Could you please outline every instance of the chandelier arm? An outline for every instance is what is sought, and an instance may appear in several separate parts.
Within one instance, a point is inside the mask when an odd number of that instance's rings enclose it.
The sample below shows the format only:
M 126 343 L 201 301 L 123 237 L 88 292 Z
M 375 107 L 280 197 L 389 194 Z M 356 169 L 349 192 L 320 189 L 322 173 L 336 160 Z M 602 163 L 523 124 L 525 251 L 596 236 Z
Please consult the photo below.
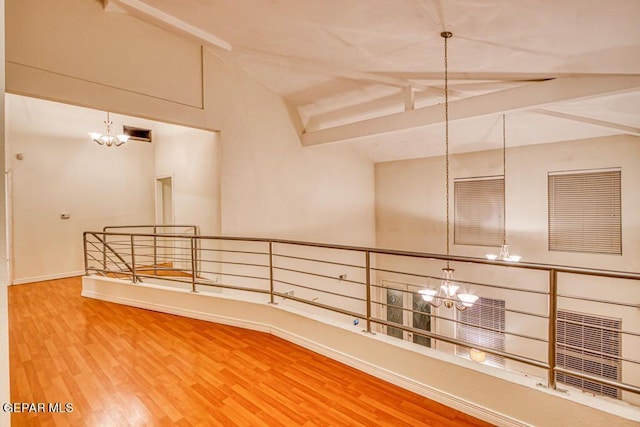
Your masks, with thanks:
M 441 299 L 438 297 L 434 297 L 434 300 L 436 300 L 439 302 L 433 302 L 433 300 L 428 303 L 435 308 L 439 308 L 442 304 L 442 299 Z
M 463 311 L 467 309 L 467 306 L 458 301 L 456 301 L 455 304 L 455 308 L 459 311 Z

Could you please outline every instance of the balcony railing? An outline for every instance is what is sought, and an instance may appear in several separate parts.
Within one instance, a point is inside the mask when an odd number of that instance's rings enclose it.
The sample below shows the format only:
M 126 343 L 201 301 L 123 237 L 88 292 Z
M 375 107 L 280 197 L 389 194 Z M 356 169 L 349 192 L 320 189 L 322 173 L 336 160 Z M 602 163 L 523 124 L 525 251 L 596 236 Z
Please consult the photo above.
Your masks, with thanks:
M 275 239 L 209 236 L 200 236 L 195 226 L 130 226 L 105 228 L 102 232 L 84 232 L 85 271 L 87 275 L 96 274 L 129 280 L 134 283 L 146 282 L 186 288 L 192 292 L 223 292 L 237 297 L 284 305 L 315 314 L 319 312 L 336 320 L 354 323 L 361 322 L 365 332 L 392 335 L 451 353 L 460 348 L 468 348 L 504 359 L 506 369 L 544 378 L 543 385 L 556 390 L 557 374 L 618 390 L 622 400 L 640 406 L 640 274 L 635 273 L 539 264 L 505 262 L 466 257 Z M 505 328 L 500 330 L 460 320 L 456 308 L 416 306 L 420 289 L 439 286 L 441 269 L 446 263 L 455 269 L 455 283 L 467 292 L 483 297 L 504 300 Z M 579 325 L 569 320 L 562 320 L 565 328 L 596 332 L 586 339 L 600 341 L 597 345 L 573 349 L 587 362 L 601 359 L 618 368 L 614 376 L 574 365 L 558 366 L 558 311 L 583 313 L 618 319 L 621 328 L 614 331 L 607 326 Z M 455 332 L 462 325 L 504 336 L 504 348 L 461 339 Z M 620 342 L 610 342 L 612 336 L 620 337 Z M 418 321 L 428 319 L 428 327 Z

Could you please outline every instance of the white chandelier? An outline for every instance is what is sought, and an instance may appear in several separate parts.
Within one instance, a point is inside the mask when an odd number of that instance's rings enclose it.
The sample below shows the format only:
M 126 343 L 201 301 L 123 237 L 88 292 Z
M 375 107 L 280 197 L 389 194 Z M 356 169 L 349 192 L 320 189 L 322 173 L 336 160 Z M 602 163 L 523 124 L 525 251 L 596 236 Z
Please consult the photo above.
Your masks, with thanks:
M 454 269 L 450 268 L 449 261 L 447 261 L 447 266 L 443 269 L 443 275 L 441 284 L 439 290 L 431 289 L 427 289 L 419 290 L 418 292 L 426 302 L 435 307 L 440 307 L 443 303 L 446 308 L 450 308 L 454 307 L 461 311 L 472 306 L 478 300 L 478 296 L 466 293 L 458 293 L 459 287 L 453 280 L 453 275 Z M 450 241 L 449 232 L 450 228 L 449 211 L 449 113 L 448 90 L 448 71 L 447 40 L 454 35 L 450 32 L 442 32 L 440 36 L 444 38 L 445 89 L 445 164 L 446 174 L 445 176 L 446 184 L 446 253 L 448 257 L 450 253 Z
M 431 289 L 427 289 L 419 290 L 418 292 L 426 302 L 435 307 L 440 307 L 443 303 L 446 308 L 451 308 L 455 306 L 460 311 L 472 306 L 478 300 L 478 296 L 466 293 L 458 293 L 459 287 L 453 280 L 453 269 L 448 267 L 443 269 L 443 277 L 439 290 Z
M 122 145 L 129 140 L 129 136 L 123 134 L 113 135 L 112 132 L 111 127 L 113 123 L 110 119 L 109 111 L 107 114 L 107 118 L 105 122 L 105 133 L 103 134 L 96 132 L 89 132 L 91 139 L 95 142 L 100 145 L 113 146 L 117 147 Z

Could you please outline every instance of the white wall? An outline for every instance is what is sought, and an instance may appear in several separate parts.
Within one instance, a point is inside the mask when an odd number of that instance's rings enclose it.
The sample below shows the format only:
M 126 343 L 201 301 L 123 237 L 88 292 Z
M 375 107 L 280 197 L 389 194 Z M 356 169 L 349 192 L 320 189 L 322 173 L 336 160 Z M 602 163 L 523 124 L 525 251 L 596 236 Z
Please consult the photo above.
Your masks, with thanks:
M 619 136 L 508 149 L 507 156 L 506 200 L 508 242 L 513 253 L 521 255 L 524 262 L 553 264 L 626 271 L 640 271 L 640 217 L 634 213 L 640 208 L 640 194 L 635 187 L 640 180 L 640 150 L 639 137 Z M 547 248 L 547 172 L 622 167 L 622 221 L 623 255 L 614 255 L 550 252 Z M 444 161 L 442 157 L 376 164 L 376 226 L 378 246 L 427 252 L 445 253 Z M 640 287 L 634 282 L 560 274 L 559 293 L 627 303 L 640 301 Z M 546 291 L 548 279 L 544 274 L 507 268 L 474 267 L 463 263 L 454 263 L 455 279 Z M 501 174 L 501 158 L 499 150 L 455 155 L 451 157 L 451 190 L 454 179 Z M 622 319 L 622 330 L 639 333 L 640 315 L 637 309 L 560 298 L 559 308 Z M 545 315 L 547 311 L 546 296 L 499 290 L 476 286 L 465 286 L 465 290 L 481 296 L 506 300 L 506 307 Z M 546 321 L 507 313 L 507 331 L 546 338 Z M 507 351 L 546 361 L 546 344 L 507 335 Z M 439 275 L 440 264 L 386 258 L 378 260 L 379 265 L 394 270 L 402 268 L 421 274 Z M 453 245 L 453 190 L 450 205 L 452 255 L 481 257 L 487 252 L 495 252 L 496 248 Z M 623 339 L 622 357 L 638 360 L 640 340 L 627 334 Z M 622 381 L 640 384 L 640 370 L 636 364 L 624 363 Z M 440 320 L 437 331 L 453 337 L 453 324 Z M 429 281 L 414 279 L 417 288 L 437 287 L 437 280 Z M 377 280 L 386 279 L 408 280 L 405 275 L 380 274 Z M 509 362 L 508 367 L 527 372 L 536 371 Z M 451 310 L 441 308 L 435 312 L 445 317 L 451 317 Z M 439 348 L 453 352 L 451 346 L 443 344 Z M 626 396 L 637 403 L 638 398 Z
M 178 126 L 158 123 L 155 128 L 153 139 L 154 151 L 155 177 L 172 176 L 172 181 L 175 224 L 199 225 L 202 235 L 218 235 L 220 230 L 220 145 L 216 133 Z
M 7 89 L 12 92 L 211 130 L 220 130 L 222 173 L 221 230 L 222 234 L 271 236 L 361 244 L 374 244 L 374 215 L 373 164 L 357 153 L 341 147 L 302 148 L 288 107 L 281 98 L 264 87 L 236 64 L 222 60 L 196 43 L 126 15 L 104 11 L 99 3 L 80 0 L 64 0 L 44 5 L 35 0 L 11 0 L 7 6 L 8 62 Z M 95 46 L 105 46 L 102 55 L 117 59 L 113 67 L 95 59 Z
M 8 154 L 13 186 L 13 258 L 14 284 L 82 272 L 84 268 L 82 235 L 84 231 L 100 231 L 104 225 L 137 224 L 152 223 L 154 218 L 153 191 L 153 148 L 151 144 L 130 142 L 121 147 L 100 146 L 90 140 L 86 131 L 93 130 L 103 131 L 105 113 L 61 104 L 52 109 L 50 102 L 30 98 L 7 95 L 7 138 L 11 144 Z M 70 219 L 60 219 L 60 213 L 69 213 Z M 122 124 L 118 116 L 111 116 L 115 123 Z M 22 160 L 15 158 L 20 152 Z
M 634 214 L 640 206 L 640 193 L 635 190 L 636 183 L 640 181 L 640 145 L 637 138 L 629 135 L 549 144 L 517 147 L 507 150 L 506 208 L 507 238 L 513 252 L 523 256 L 522 261 L 640 272 L 640 259 L 636 255 L 640 250 L 640 217 Z M 555 171 L 622 167 L 622 220 L 623 256 L 548 251 L 547 234 L 547 173 Z M 445 250 L 444 161 L 442 157 L 376 164 L 376 231 L 378 246 L 441 253 Z M 455 255 L 483 257 L 489 248 L 453 244 L 453 179 L 502 174 L 501 154 L 499 150 L 485 151 L 450 156 L 450 187 L 451 253 Z
M 82 106 L 203 128 L 206 124 L 203 106 L 201 45 L 122 13 L 104 12 L 102 1 L 68 0 L 45 2 L 38 0 L 10 0 L 6 2 L 7 92 L 43 98 Z
M 266 236 L 305 240 L 369 245 L 374 243 L 373 186 L 374 175 L 373 164 L 358 153 L 348 148 L 333 146 L 302 149 L 296 129 L 290 118 L 289 111 L 283 100 L 258 83 L 234 64 L 224 63 L 208 55 L 204 61 L 210 77 L 206 87 L 208 104 L 216 113 L 214 126 L 222 130 L 222 230 L 225 235 Z

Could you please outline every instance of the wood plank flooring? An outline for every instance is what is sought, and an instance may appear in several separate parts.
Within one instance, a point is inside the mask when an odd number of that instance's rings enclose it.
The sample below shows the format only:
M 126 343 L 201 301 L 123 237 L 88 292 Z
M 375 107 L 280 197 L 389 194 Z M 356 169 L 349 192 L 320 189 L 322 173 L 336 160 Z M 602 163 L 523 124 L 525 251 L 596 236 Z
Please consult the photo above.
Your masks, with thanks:
M 484 426 L 488 424 L 268 334 L 114 304 L 81 297 L 81 278 L 70 278 L 9 287 L 11 398 L 13 402 L 71 402 L 74 410 L 69 413 L 17 413 L 12 415 L 13 426 L 157 426 L 376 426 Z

